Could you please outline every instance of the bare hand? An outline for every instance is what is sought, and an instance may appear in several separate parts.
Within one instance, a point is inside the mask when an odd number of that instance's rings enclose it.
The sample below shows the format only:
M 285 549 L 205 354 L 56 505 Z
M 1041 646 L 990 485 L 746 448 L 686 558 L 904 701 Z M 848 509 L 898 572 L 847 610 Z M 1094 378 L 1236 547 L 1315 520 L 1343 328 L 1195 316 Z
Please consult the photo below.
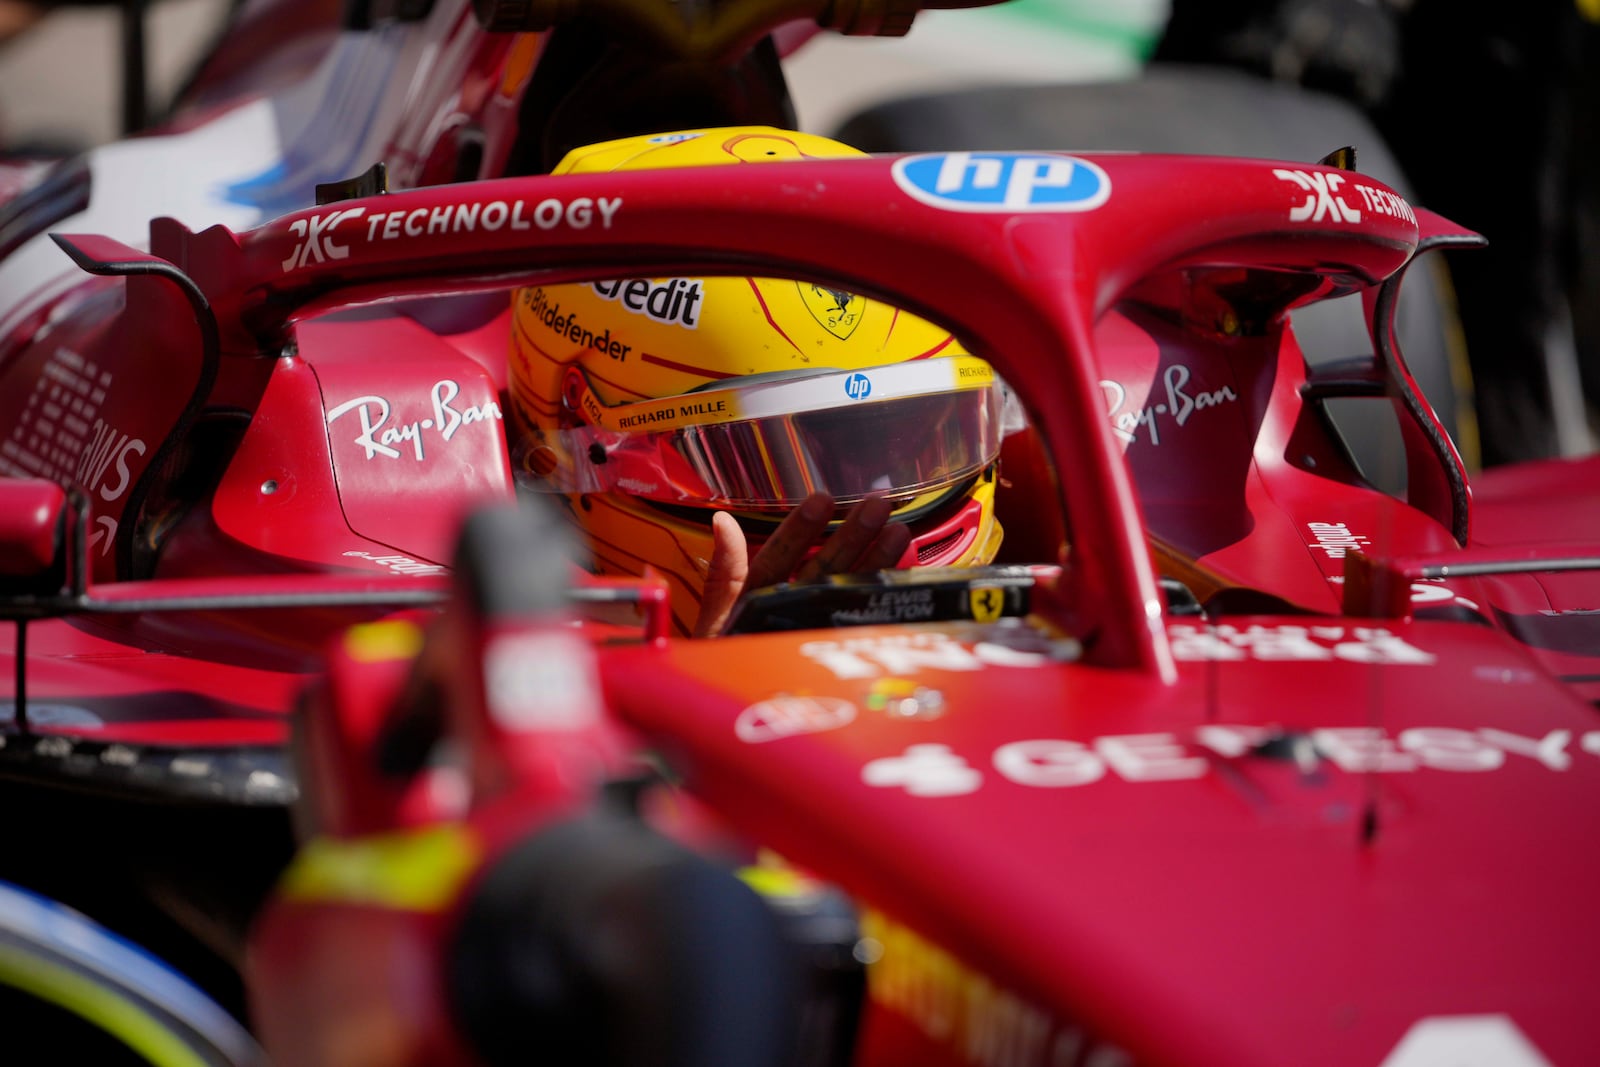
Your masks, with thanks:
M 839 528 L 808 561 L 805 555 L 825 532 L 834 512 L 832 497 L 818 492 L 805 499 L 779 526 L 752 559 L 741 527 L 731 515 L 720 511 L 713 516 L 713 549 L 693 636 L 713 636 L 721 631 L 743 591 L 789 580 L 808 581 L 828 574 L 874 571 L 895 565 L 909 545 L 910 531 L 906 524 L 888 522 L 893 507 L 883 497 L 868 497 L 852 507 Z

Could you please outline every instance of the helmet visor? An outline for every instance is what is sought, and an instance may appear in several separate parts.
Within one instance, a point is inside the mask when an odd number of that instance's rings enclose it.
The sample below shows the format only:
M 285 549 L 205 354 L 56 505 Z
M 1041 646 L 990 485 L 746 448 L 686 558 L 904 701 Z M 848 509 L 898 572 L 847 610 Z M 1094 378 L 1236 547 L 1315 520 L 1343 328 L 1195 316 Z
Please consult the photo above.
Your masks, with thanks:
M 908 362 L 861 371 L 832 371 L 778 380 L 764 380 L 631 404 L 601 405 L 578 370 L 571 371 L 565 396 L 570 409 L 587 424 L 561 431 L 555 446 L 567 458 L 541 479 L 523 479 L 528 486 L 562 492 L 619 492 L 661 502 L 757 511 L 788 509 L 819 490 L 843 505 L 875 493 L 897 498 L 928 492 L 972 476 L 993 463 L 1000 449 L 1004 400 L 998 380 L 986 362 L 966 356 Z

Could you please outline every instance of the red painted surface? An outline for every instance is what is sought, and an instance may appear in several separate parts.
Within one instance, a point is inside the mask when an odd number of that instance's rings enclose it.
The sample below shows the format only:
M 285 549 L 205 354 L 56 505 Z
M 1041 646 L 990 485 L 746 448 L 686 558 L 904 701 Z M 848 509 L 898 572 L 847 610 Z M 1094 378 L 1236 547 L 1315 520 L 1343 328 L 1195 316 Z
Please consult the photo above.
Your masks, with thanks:
M 500 413 L 504 315 L 472 313 L 441 323 L 398 301 L 625 272 L 649 248 L 654 271 L 783 270 L 891 300 L 950 325 L 1024 397 L 1049 470 L 1031 462 L 1001 505 L 1013 542 L 1053 555 L 1067 533 L 1060 579 L 1024 623 L 924 624 L 684 641 L 646 640 L 619 624 L 551 627 L 593 661 L 600 694 L 582 731 L 506 730 L 486 697 L 483 664 L 492 644 L 546 624 L 452 616 L 428 647 L 442 650 L 448 728 L 469 750 L 466 802 L 452 806 L 431 778 L 384 779 L 373 749 L 413 664 L 324 658 L 344 627 L 388 612 L 375 606 L 76 615 L 29 622 L 26 670 L 36 732 L 178 747 L 281 744 L 298 695 L 318 684 L 304 787 L 325 834 L 355 842 L 438 820 L 483 834 L 488 853 L 587 803 L 643 737 L 684 773 L 684 788 L 747 842 L 771 846 L 881 913 L 897 952 L 876 976 L 864 1063 L 968 1063 L 1000 1041 L 1024 1064 L 1084 1062 L 1104 1042 L 1147 1064 L 1381 1064 L 1421 1019 L 1504 1014 L 1551 1064 L 1588 1062 L 1597 982 L 1600 806 L 1599 593 L 1592 570 L 1424 579 L 1426 568 L 1523 559 L 1528 545 L 1599 555 L 1600 466 L 1590 461 L 1498 470 L 1475 481 L 1466 546 L 1448 528 L 1447 460 L 1407 437 L 1416 498 L 1403 502 L 1366 485 L 1316 423 L 1300 350 L 1283 323 L 1291 304 L 1374 287 L 1409 262 L 1420 231 L 1377 182 L 1311 164 L 1302 179 L 1366 187 L 1359 218 L 1322 208 L 1279 164 L 1200 157 L 1100 155 L 1111 193 L 1091 211 L 954 211 L 911 195 L 890 158 L 456 183 L 307 208 L 238 232 L 157 223 L 148 254 L 91 235 L 70 237 L 91 265 L 130 259 L 183 272 L 216 320 L 215 352 L 185 291 L 167 277 L 97 278 L 14 316 L 0 307 L 0 414 L 9 472 L 60 479 L 88 496 L 92 598 L 441 589 L 461 517 L 513 495 Z M 363 1003 L 405 1039 L 374 1062 L 470 1062 L 439 1005 L 440 955 L 467 888 L 434 911 L 279 900 L 259 931 L 256 978 L 269 1030 L 311 1059 Z M 519 44 L 477 41 L 453 23 L 461 80 L 437 85 L 390 138 L 402 183 L 442 174 L 450 115 L 512 109 L 525 81 L 492 77 Z M 1219 596 L 1209 618 L 1170 615 L 1158 586 L 1158 563 L 1203 594 L 1248 592 L 1247 615 Z M 906 721 L 872 709 L 879 684 L 910 682 L 939 691 L 940 714 Z M 184 445 L 215 450 L 213 477 L 193 485 L 162 472 Z M 16 623 L 2 623 L 0 700 L 13 699 Z M 2 525 L 26 559 L 38 555 L 35 527 Z

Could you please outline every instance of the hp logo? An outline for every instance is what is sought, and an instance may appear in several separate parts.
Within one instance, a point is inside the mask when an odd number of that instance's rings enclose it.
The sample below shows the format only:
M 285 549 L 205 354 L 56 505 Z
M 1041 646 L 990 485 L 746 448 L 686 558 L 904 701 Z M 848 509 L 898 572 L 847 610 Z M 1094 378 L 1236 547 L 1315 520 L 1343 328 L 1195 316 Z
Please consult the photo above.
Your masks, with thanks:
M 695 133 L 673 133 L 659 135 L 648 138 L 647 143 L 654 145 L 668 145 L 698 138 L 701 134 Z
M 892 172 L 901 190 L 920 202 L 946 210 L 976 212 L 1063 212 L 1091 210 L 1106 202 L 1111 192 L 1111 181 L 1103 169 L 1088 160 L 1057 154 L 1003 152 L 952 152 L 909 157 L 895 161 Z
M 844 384 L 845 393 L 853 400 L 863 399 L 870 395 L 872 388 L 871 379 L 863 373 L 857 372 L 848 376 Z

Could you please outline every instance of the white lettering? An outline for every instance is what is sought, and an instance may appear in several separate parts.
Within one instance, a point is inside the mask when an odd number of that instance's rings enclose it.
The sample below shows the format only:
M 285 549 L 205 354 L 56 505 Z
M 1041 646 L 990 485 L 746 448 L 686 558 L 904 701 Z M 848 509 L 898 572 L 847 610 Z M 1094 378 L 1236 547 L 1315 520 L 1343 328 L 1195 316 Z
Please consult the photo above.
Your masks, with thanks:
M 942 641 L 926 646 L 883 644 L 871 654 L 890 675 L 911 675 L 923 669 L 957 671 L 979 671 L 984 664 L 968 649 L 955 641 Z
M 1174 364 L 1167 367 L 1161 378 L 1165 400 L 1136 408 L 1128 407 L 1128 389 L 1118 381 L 1106 379 L 1099 382 L 1106 399 L 1107 415 L 1114 431 L 1125 443 L 1135 442 L 1141 428 L 1145 429 L 1149 445 L 1161 446 L 1161 419 L 1168 418 L 1178 427 L 1183 427 L 1196 412 L 1239 400 L 1236 391 L 1226 385 L 1210 390 L 1189 391 L 1188 386 L 1193 374 L 1185 364 Z
M 800 696 L 781 694 L 752 705 L 741 712 L 735 723 L 735 734 L 741 740 L 752 744 L 772 741 L 793 735 L 818 732 L 848 725 L 857 715 L 857 705 L 840 698 L 814 695 Z
M 800 647 L 800 652 L 827 669 L 840 679 L 848 679 L 874 677 L 882 673 L 881 668 L 854 653 L 840 648 L 829 642 L 812 642 Z
M 1121 776 L 1130 781 L 1158 781 L 1199 778 L 1205 774 L 1207 766 L 1204 758 L 1187 755 L 1168 732 L 1152 734 L 1102 737 L 1096 740 L 1095 747 L 1100 756 Z
M 128 454 L 144 455 L 148 449 L 144 441 L 122 433 L 101 419 L 96 419 L 89 445 L 79 456 L 76 472 L 76 481 L 88 492 L 97 492 L 106 501 L 117 500 L 131 485 L 132 475 L 128 465 Z M 100 484 L 108 469 L 114 466 L 117 473 L 116 481 L 107 485 Z
M 1174 364 L 1167 368 L 1163 376 L 1168 405 L 1167 410 L 1180 427 L 1186 424 L 1190 416 L 1197 410 L 1201 410 L 1239 399 L 1229 385 L 1210 391 L 1203 391 L 1191 396 L 1183 390 L 1191 378 L 1191 372 L 1186 365 Z
M 501 420 L 502 413 L 497 403 L 491 400 L 479 405 L 468 405 L 464 411 L 458 411 L 449 405 L 460 392 L 459 386 L 452 379 L 436 382 L 431 391 L 432 406 L 434 414 L 433 427 L 439 431 L 446 441 L 450 441 L 461 426 L 483 421 Z
M 333 232 L 344 219 L 360 217 L 366 209 L 357 207 L 292 220 L 289 225 L 290 232 L 302 238 L 286 260 L 282 261 L 282 269 L 286 272 L 306 266 L 310 261 L 319 263 L 347 258 L 349 254 L 348 246 L 334 242 Z
M 483 676 L 485 703 L 492 719 L 499 724 L 516 731 L 579 730 L 597 722 L 600 699 L 588 646 L 569 633 L 551 631 L 514 633 L 491 637 L 483 654 Z
M 1571 766 L 1571 757 L 1565 750 L 1571 739 L 1571 732 L 1565 729 L 1552 731 L 1541 739 L 1536 740 L 1493 728 L 1484 728 L 1479 731 L 1484 739 L 1509 753 L 1530 757 L 1542 763 L 1551 770 L 1564 771 Z
M 935 183 L 935 192 L 946 193 L 965 187 L 969 168 L 974 172 L 971 184 L 972 188 L 993 188 L 999 185 L 1002 173 L 1002 162 L 995 158 L 984 158 L 974 162 L 969 152 L 950 152 L 942 162 Z
M 364 450 L 367 461 L 379 455 L 396 460 L 402 453 L 394 446 L 410 444 L 413 457 L 419 462 L 425 460 L 424 432 L 431 430 L 439 434 L 445 442 L 450 442 L 462 427 L 481 422 L 500 421 L 503 415 L 497 401 L 485 400 L 480 404 L 457 407 L 454 402 L 462 390 L 454 380 L 444 379 L 435 383 L 430 392 L 432 417 L 388 426 L 392 408 L 386 398 L 371 394 L 347 401 L 330 410 L 326 422 L 331 427 L 335 421 L 352 411 L 357 413 L 361 430 L 353 440 Z
M 1416 761 L 1412 756 L 1397 751 L 1393 741 L 1379 729 L 1370 727 L 1316 729 L 1311 732 L 1313 743 L 1320 754 L 1347 772 L 1374 772 L 1409 771 L 1415 769 Z
M 94 427 L 93 438 L 88 448 L 80 456 L 76 474 L 77 481 L 85 487 L 91 489 L 97 484 L 111 460 L 115 450 L 113 443 L 117 432 L 102 420 L 97 419 Z
M 1050 657 L 1045 653 L 1016 648 L 992 642 L 978 642 L 971 647 L 974 654 L 984 664 L 995 666 L 1020 667 L 1039 667 L 1050 661 Z
M 1519 1029 L 1509 1016 L 1501 1014 L 1427 1016 L 1412 1024 L 1399 1043 L 1377 1067 L 1529 1067 L 1552 1067 L 1552 1063 Z
M 1199 727 L 1196 731 L 1196 742 L 1225 758 L 1235 759 L 1245 755 L 1268 737 L 1268 731 L 1264 727 L 1213 724 Z
M 1027 668 L 1039 666 L 1051 660 L 1045 653 L 1009 647 L 995 642 L 977 642 L 971 648 L 945 633 L 936 632 L 914 635 L 806 642 L 800 646 L 799 652 L 843 679 L 874 677 L 881 675 L 911 675 L 923 670 L 976 671 L 986 666 Z
M 385 429 L 379 439 L 382 445 L 392 445 L 411 442 L 416 459 L 420 461 L 424 459 L 421 429 L 417 423 L 404 424 L 396 428 Z
M 535 208 L 534 221 L 543 230 L 553 229 L 561 221 L 563 205 L 561 201 L 552 198 L 541 201 Z
M 862 780 L 866 785 L 880 787 L 901 787 L 911 796 L 942 797 L 968 794 L 978 789 L 982 782 L 982 773 L 969 766 L 964 759 L 943 744 L 919 744 L 909 746 L 903 756 L 883 758 L 869 762 L 863 769 Z
M 1000 775 L 1018 785 L 1049 788 L 1071 787 L 1091 783 L 1103 777 L 1106 767 L 1101 758 L 1083 744 L 1065 740 L 1040 739 L 1009 743 L 995 750 L 992 758 L 993 766 Z
M 1289 211 L 1289 219 L 1295 222 L 1318 222 L 1323 221 L 1356 223 L 1361 221 L 1360 210 L 1350 207 L 1337 193 L 1345 180 L 1343 175 L 1325 172 L 1308 172 L 1297 170 L 1274 169 L 1273 174 L 1280 179 L 1292 182 L 1309 194 L 1303 202 Z
M 369 241 L 450 233 L 473 232 L 480 228 L 492 232 L 508 227 L 518 231 L 530 229 L 535 224 L 525 217 L 526 202 L 520 199 L 512 202 L 496 201 L 414 208 L 408 212 L 398 211 L 368 215 L 367 237 Z M 585 228 L 591 218 L 593 201 L 580 197 L 567 206 L 554 199 L 543 201 L 536 210 L 536 220 L 542 229 L 549 229 L 560 223 L 564 212 L 573 228 Z M 609 229 L 609 219 L 620 205 L 620 199 L 603 200 L 599 202 L 604 223 Z M 329 258 L 342 258 L 348 251 L 325 241 L 324 248 Z M 329 228 L 341 220 L 331 215 L 322 228 Z M 298 232 L 306 231 L 301 219 L 290 225 Z M 317 255 L 315 250 L 303 254 Z M 363 209 L 350 209 L 357 214 Z
M 1175 658 L 1187 661 L 1222 659 L 1303 660 L 1307 661 L 1339 659 L 1351 662 L 1391 665 L 1427 665 L 1436 662 L 1435 656 L 1411 645 L 1398 636 L 1383 628 L 1333 626 L 1253 625 L 1242 630 L 1230 624 L 1202 627 L 1191 624 L 1170 624 L 1169 633 Z
M 1378 213 L 1403 219 L 1415 224 L 1417 220 L 1408 202 L 1396 194 L 1374 187 L 1353 183 L 1352 187 L 1360 193 L 1368 208 Z
M 993 750 L 990 764 L 1002 779 L 1020 787 L 1049 789 L 1076 788 L 1099 782 L 1110 772 L 1127 783 L 1190 781 L 1206 778 L 1216 757 L 1230 761 L 1252 758 L 1277 759 L 1277 754 L 1261 748 L 1265 742 L 1287 736 L 1281 728 L 1252 724 L 1208 724 L 1196 728 L 1190 745 L 1172 733 L 1110 735 L 1080 740 L 1037 738 L 1004 743 Z M 1570 731 L 1557 729 L 1540 738 L 1525 737 L 1491 728 L 1407 727 L 1393 737 L 1380 727 L 1346 727 L 1297 730 L 1291 736 L 1309 741 L 1316 755 L 1338 770 L 1349 774 L 1441 772 L 1449 774 L 1488 773 L 1505 767 L 1508 753 L 1524 756 L 1549 771 L 1566 772 L 1572 768 Z M 872 761 L 868 784 L 902 787 L 918 795 L 954 795 L 979 789 L 982 776 L 943 744 L 925 744 L 908 747 L 904 756 Z M 780 730 L 785 733 L 842 726 L 853 719 L 853 707 L 827 712 L 807 697 L 804 709 L 808 725 Z M 1600 730 L 1586 732 L 1577 743 L 1582 751 L 1600 757 Z
M 389 419 L 390 409 L 387 399 L 374 395 L 366 395 L 343 403 L 328 412 L 327 422 L 330 427 L 339 418 L 353 410 L 358 412 L 361 430 L 354 441 L 364 449 L 368 461 L 380 454 L 392 458 L 399 458 L 398 451 L 373 439 L 374 431 Z M 375 423 L 370 410 L 375 406 L 378 410 L 378 416 Z M 419 460 L 421 445 L 419 439 L 418 444 Z
M 1344 558 L 1348 551 L 1370 545 L 1370 538 L 1354 535 L 1345 523 L 1331 523 L 1309 522 L 1307 526 L 1315 540 L 1314 547 L 1326 553 L 1329 558 Z M 1444 599 L 1449 599 L 1448 592 Z
M 1399 747 L 1415 756 L 1423 766 L 1446 771 L 1463 772 L 1489 771 L 1498 768 L 1504 763 L 1504 753 L 1470 731 L 1447 728 L 1413 728 L 1402 731 L 1398 737 Z
M 440 565 L 427 563 L 402 555 L 391 555 L 377 556 L 364 551 L 352 550 L 343 552 L 344 557 L 361 558 L 382 566 L 398 574 L 418 575 L 445 574 L 446 568 Z
M 1247 652 L 1237 644 L 1211 629 L 1192 626 L 1183 625 L 1169 627 L 1169 637 L 1174 658 L 1183 661 L 1241 660 L 1247 659 Z
M 1028 158 L 1014 160 L 1004 196 L 1005 205 L 1012 208 L 1024 207 L 1032 203 L 1034 190 L 1040 188 L 1066 188 L 1070 183 L 1075 166 L 1072 160 Z
M 117 451 L 115 464 L 119 480 L 111 486 L 103 486 L 98 490 L 103 500 L 110 501 L 115 500 L 125 492 L 131 481 L 127 458 L 130 451 L 142 456 L 147 449 L 143 441 L 131 438 Z
M 1352 632 L 1351 639 L 1334 644 L 1334 654 L 1345 661 L 1377 664 L 1392 664 L 1428 665 L 1435 662 L 1436 657 L 1410 645 L 1398 636 L 1384 630 L 1356 627 Z
M 1480 611 L 1478 604 L 1467 598 L 1461 596 L 1444 584 L 1445 579 L 1423 579 L 1410 584 L 1412 604 L 1421 605 L 1444 603 L 1452 603 L 1473 611 Z
M 101 553 L 102 557 L 107 556 L 114 542 L 118 527 L 117 520 L 109 516 L 96 516 L 96 523 L 97 529 L 91 534 L 88 547 L 92 548 L 98 543 L 102 543 Z

